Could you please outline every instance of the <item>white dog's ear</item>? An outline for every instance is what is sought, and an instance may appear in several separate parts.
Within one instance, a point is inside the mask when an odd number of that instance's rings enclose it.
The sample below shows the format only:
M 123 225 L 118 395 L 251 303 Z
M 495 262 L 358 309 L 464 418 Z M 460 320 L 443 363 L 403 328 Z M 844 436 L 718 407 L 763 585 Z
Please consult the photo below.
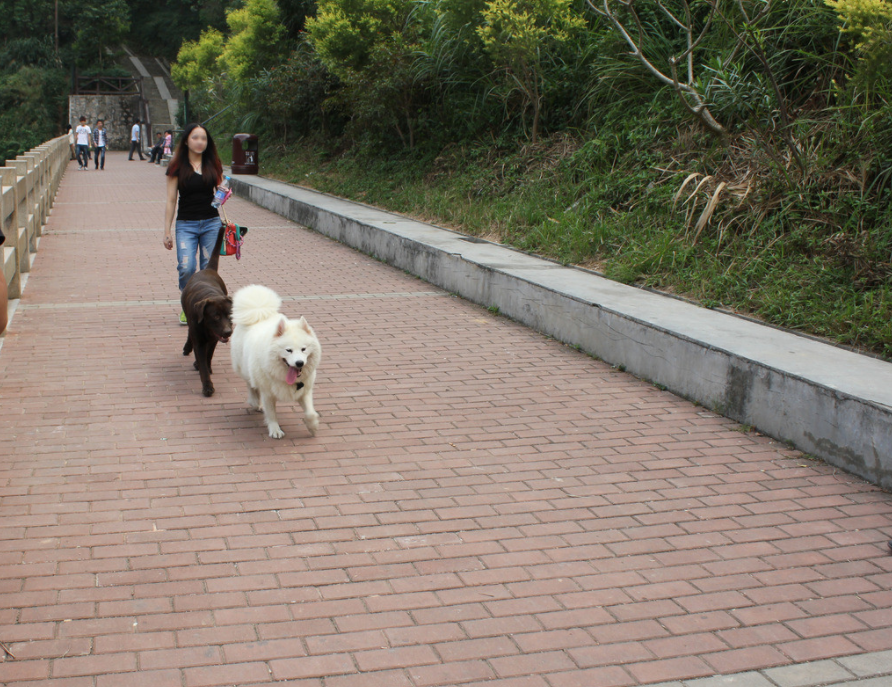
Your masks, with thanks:
M 303 330 L 309 334 L 314 334 L 313 330 L 304 316 L 301 316 L 299 320 L 298 319 L 298 324 Z
M 281 316 L 275 333 L 275 337 L 281 337 L 285 333 L 286 327 L 286 318 Z

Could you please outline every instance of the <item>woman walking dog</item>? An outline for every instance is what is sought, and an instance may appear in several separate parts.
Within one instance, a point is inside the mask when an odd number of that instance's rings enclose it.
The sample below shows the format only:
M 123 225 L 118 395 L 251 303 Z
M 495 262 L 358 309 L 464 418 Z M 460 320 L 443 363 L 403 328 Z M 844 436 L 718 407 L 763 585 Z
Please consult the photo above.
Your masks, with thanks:
M 198 124 L 190 124 L 183 132 L 167 170 L 167 197 L 163 245 L 170 251 L 174 244 L 171 234 L 171 227 L 177 205 L 175 230 L 176 234 L 177 264 L 180 292 L 184 289 L 189 279 L 196 270 L 205 268 L 212 252 L 221 226 L 218 210 L 211 205 L 216 188 L 222 180 L 222 164 L 212 138 L 205 128 Z M 179 318 L 182 325 L 187 325 L 185 313 L 181 311 Z

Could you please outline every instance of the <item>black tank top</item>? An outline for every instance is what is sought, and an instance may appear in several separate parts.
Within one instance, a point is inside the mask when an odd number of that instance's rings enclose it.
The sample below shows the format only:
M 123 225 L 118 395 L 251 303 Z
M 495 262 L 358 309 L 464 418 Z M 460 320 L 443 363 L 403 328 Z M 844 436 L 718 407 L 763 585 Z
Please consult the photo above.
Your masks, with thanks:
M 208 184 L 200 173 L 194 172 L 186 181 L 179 185 L 179 200 L 176 220 L 201 220 L 219 217 L 218 209 L 211 207 L 216 185 L 212 183 Z

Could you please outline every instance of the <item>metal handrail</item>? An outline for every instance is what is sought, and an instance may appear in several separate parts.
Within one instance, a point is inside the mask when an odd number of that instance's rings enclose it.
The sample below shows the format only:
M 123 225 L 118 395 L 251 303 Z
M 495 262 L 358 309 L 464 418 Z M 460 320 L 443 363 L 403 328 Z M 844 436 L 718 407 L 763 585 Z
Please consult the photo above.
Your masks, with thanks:
M 200 123 L 203 128 L 207 123 L 211 121 L 221 114 L 225 112 L 233 106 L 230 104 L 207 119 Z

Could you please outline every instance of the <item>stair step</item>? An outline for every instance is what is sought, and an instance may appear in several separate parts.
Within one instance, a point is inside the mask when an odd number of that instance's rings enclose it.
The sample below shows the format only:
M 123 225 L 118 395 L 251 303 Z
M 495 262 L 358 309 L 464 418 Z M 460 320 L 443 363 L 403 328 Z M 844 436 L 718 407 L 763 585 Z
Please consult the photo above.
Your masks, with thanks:
M 155 58 L 141 55 L 136 55 L 135 57 L 148 77 L 143 76 L 143 91 L 148 104 L 150 121 L 152 125 L 153 133 L 170 129 L 176 129 L 176 125 L 169 121 L 171 117 L 168 101 L 159 89 L 156 78 L 160 78 L 171 100 L 182 100 L 183 95 L 170 78 L 166 70 Z M 121 60 L 121 64 L 135 76 L 142 76 L 138 67 L 129 55 Z

